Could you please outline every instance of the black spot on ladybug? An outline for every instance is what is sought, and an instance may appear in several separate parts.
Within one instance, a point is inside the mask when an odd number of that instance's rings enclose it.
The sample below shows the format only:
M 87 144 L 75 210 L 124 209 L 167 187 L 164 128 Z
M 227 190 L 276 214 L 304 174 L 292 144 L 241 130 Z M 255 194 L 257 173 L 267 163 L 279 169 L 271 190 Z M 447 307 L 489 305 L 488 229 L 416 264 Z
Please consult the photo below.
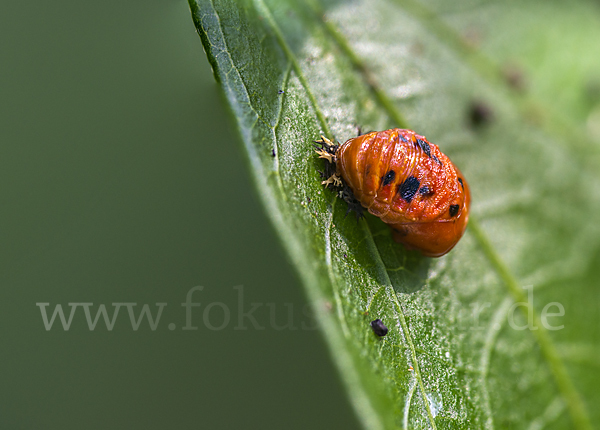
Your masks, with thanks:
M 403 135 L 399 134 L 398 136 L 401 141 L 407 143 L 408 143 L 408 141 Z
M 430 145 L 425 141 L 421 139 L 417 139 L 417 144 L 426 154 L 430 159 L 431 157 L 431 152 Z
M 370 323 L 371 326 L 373 331 L 377 336 L 381 337 L 385 336 L 388 332 L 388 329 L 384 324 L 381 319 L 376 319 Z
M 410 176 L 400 185 L 398 187 L 398 191 L 397 191 L 400 195 L 406 202 L 410 203 L 415 195 L 420 186 L 420 182 L 415 176 Z
M 464 190 L 464 186 L 462 178 L 459 177 L 458 179 L 458 183 L 459 182 L 462 189 Z
M 419 189 L 419 194 L 424 196 L 425 195 L 430 195 L 434 193 L 429 189 L 429 187 L 425 185 Z
M 394 170 L 390 170 L 383 178 L 382 176 L 382 182 L 383 180 L 382 186 L 385 186 L 390 184 L 395 178 L 395 172 Z
M 439 158 L 434 155 L 432 157 L 434 161 L 435 161 L 441 166 L 443 165 L 441 161 L 440 162 Z
M 449 213 L 451 217 L 453 217 L 457 215 L 459 211 L 460 206 L 457 204 L 453 204 L 455 205 L 450 205 L 449 209 Z

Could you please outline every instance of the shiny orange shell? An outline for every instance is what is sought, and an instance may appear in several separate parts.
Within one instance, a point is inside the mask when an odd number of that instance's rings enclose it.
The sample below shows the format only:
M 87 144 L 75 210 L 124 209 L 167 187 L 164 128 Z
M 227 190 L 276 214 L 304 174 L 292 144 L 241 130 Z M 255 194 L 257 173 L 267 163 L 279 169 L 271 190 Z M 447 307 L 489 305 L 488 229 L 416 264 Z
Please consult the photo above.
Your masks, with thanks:
M 380 218 L 392 228 L 394 240 L 403 244 L 409 249 L 418 249 L 426 256 L 439 257 L 449 252 L 463 235 L 469 217 L 470 193 L 468 185 L 461 172 L 439 148 L 411 130 L 401 129 L 392 129 L 380 132 L 373 132 L 350 139 L 340 146 L 336 153 L 336 163 L 338 172 L 360 202 L 370 213 Z

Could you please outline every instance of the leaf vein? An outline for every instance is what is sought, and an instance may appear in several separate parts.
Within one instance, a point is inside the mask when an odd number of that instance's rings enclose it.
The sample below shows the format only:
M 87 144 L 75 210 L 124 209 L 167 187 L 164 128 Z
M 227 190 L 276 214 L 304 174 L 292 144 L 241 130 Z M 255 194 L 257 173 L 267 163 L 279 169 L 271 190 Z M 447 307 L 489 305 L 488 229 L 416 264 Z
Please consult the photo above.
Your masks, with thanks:
M 363 219 L 361 223 L 368 241 L 368 245 L 379 270 L 382 279 L 378 281 L 384 285 L 396 309 L 396 317 L 402 329 L 406 342 L 409 347 L 415 376 L 420 388 L 428 417 L 431 425 L 434 430 L 436 429 L 435 421 L 431 409 L 430 404 L 427 398 L 421 374 L 415 346 L 407 323 L 405 318 L 403 309 L 398 299 L 397 294 L 393 287 L 390 279 L 378 249 L 374 241 L 370 230 L 366 221 Z
M 486 428 L 490 430 L 494 428 L 493 417 L 491 406 L 490 397 L 487 384 L 487 379 L 492 352 L 503 324 L 509 308 L 513 301 L 510 297 L 506 297 L 493 315 L 487 330 L 484 345 L 480 359 L 479 368 L 480 380 L 483 398 L 483 407 L 486 418 Z

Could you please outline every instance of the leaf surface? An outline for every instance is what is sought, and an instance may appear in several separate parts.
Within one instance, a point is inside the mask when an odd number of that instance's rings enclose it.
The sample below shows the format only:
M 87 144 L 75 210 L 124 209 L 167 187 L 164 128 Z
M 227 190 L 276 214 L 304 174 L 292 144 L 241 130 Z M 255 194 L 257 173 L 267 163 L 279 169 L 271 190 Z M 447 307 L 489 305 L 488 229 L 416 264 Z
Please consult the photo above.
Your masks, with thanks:
M 595 119 L 600 123 L 600 96 L 594 94 L 595 78 L 600 77 L 599 44 L 580 42 L 600 35 L 598 6 L 584 2 L 571 6 L 555 2 L 398 1 L 306 2 L 257 0 L 231 1 L 190 0 L 192 14 L 210 63 L 230 105 L 245 146 L 259 193 L 283 242 L 299 272 L 359 418 L 368 429 L 417 428 L 589 428 L 600 419 L 598 339 L 598 271 L 600 260 L 600 230 L 596 222 L 600 207 L 599 148 Z M 453 251 L 439 259 L 425 258 L 393 242 L 388 227 L 371 215 L 359 221 L 345 216 L 346 204 L 320 185 L 321 163 L 311 145 L 321 134 L 342 142 L 356 135 L 358 125 L 364 130 L 382 130 L 393 127 L 412 128 L 438 145 L 464 172 L 473 192 L 472 220 L 465 236 Z M 378 317 L 391 329 L 385 338 L 376 338 L 368 323 Z M 558 35 L 555 27 L 564 21 L 576 24 Z

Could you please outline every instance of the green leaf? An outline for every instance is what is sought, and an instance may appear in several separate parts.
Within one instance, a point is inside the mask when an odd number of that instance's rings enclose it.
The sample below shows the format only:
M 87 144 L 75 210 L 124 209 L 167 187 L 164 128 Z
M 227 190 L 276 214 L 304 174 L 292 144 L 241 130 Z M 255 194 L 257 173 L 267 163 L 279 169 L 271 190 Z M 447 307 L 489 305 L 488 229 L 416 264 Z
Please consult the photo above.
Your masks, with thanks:
M 599 139 L 600 89 L 600 15 L 594 3 L 458 1 L 425 0 L 304 2 L 266 0 L 226 1 L 190 0 L 191 11 L 210 63 L 230 105 L 245 146 L 260 196 L 302 279 L 354 407 L 365 428 L 568 428 L 587 429 L 600 420 L 600 374 L 598 269 L 600 265 L 600 229 L 596 221 L 600 208 Z M 311 145 L 321 134 L 342 141 L 356 135 L 358 126 L 370 131 L 402 126 L 416 130 L 441 147 L 463 171 L 473 191 L 472 217 L 466 235 L 451 253 L 439 259 L 428 259 L 393 242 L 387 226 L 371 215 L 360 221 L 345 216 L 346 204 L 319 184 L 322 165 Z M 385 338 L 376 338 L 368 323 L 378 317 L 391 329 Z M 475 112 L 486 113 L 479 122 L 470 120 Z M 232 150 L 229 142 L 220 142 L 226 152 Z

